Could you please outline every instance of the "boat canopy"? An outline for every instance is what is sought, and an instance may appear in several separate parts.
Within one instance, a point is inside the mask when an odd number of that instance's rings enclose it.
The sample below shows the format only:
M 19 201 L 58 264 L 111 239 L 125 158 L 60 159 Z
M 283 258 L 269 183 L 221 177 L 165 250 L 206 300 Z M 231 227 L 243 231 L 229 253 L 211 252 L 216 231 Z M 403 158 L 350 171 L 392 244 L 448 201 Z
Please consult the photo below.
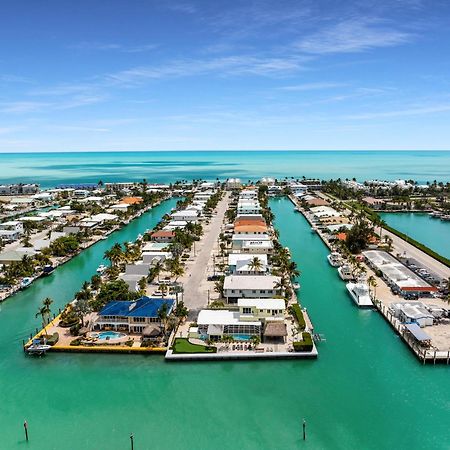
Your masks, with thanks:
M 410 324 L 406 324 L 405 326 L 409 332 L 413 335 L 416 340 L 422 342 L 431 340 L 431 337 L 425 332 L 417 325 L 417 324 L 414 323 Z

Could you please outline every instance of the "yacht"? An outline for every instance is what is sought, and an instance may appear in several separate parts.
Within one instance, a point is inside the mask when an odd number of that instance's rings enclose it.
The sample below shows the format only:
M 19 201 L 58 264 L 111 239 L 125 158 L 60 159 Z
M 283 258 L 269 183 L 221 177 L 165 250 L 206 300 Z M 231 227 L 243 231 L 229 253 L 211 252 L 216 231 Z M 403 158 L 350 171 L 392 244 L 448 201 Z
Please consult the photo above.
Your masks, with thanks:
M 333 252 L 327 256 L 328 261 L 332 267 L 338 267 L 342 265 L 342 260 L 341 255 L 337 252 Z
M 338 269 L 338 273 L 341 279 L 345 281 L 349 281 L 354 279 L 351 267 L 349 264 L 342 264 Z
M 347 289 L 350 295 L 355 303 L 358 307 L 373 307 L 373 303 L 372 303 L 368 285 L 364 278 L 360 278 L 356 283 L 351 282 L 346 284 Z
M 51 347 L 50 345 L 45 344 L 41 344 L 36 342 L 29 346 L 26 350 L 28 354 L 31 354 L 40 356 L 46 353 Z
M 296 282 L 295 282 L 291 285 L 294 287 L 292 288 L 296 290 L 300 289 L 300 283 Z
M 55 268 L 55 267 L 50 264 L 46 265 L 45 265 L 43 269 L 43 274 L 44 276 L 48 276 L 48 275 L 52 274 Z

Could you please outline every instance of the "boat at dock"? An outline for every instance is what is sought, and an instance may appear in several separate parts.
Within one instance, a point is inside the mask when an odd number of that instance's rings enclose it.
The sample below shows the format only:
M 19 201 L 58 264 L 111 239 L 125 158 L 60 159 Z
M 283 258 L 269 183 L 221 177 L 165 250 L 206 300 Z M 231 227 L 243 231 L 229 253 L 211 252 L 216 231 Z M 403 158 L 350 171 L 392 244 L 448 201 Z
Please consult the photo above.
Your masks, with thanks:
M 100 265 L 99 265 L 96 271 L 98 273 L 102 274 L 107 270 L 107 266 L 106 266 L 102 264 Z
M 342 259 L 341 255 L 337 252 L 333 252 L 326 256 L 329 263 L 332 267 L 340 267 L 342 264 Z
M 346 287 L 350 295 L 357 306 L 362 308 L 374 307 L 370 296 L 369 287 L 365 279 L 361 278 L 355 283 L 351 282 L 346 284 Z
M 43 276 L 46 276 L 50 275 L 54 272 L 55 268 L 55 267 L 49 264 L 47 265 L 45 265 L 42 272 Z
M 341 279 L 345 281 L 348 281 L 353 280 L 354 277 L 352 271 L 351 266 L 348 264 L 342 264 L 338 269 L 338 273 Z
M 20 285 L 20 289 L 24 289 L 31 285 L 32 281 L 33 281 L 32 278 L 28 277 L 24 277 L 21 282 Z
M 46 344 L 44 339 L 44 343 L 42 343 L 40 339 L 33 339 L 33 341 L 31 345 L 25 348 L 25 350 L 27 354 L 40 356 L 46 353 L 51 347 L 50 345 Z
M 441 218 L 442 214 L 442 212 L 438 211 L 432 211 L 429 215 L 434 218 Z
M 300 289 L 300 283 L 296 282 L 295 281 L 292 285 L 293 289 L 297 290 Z

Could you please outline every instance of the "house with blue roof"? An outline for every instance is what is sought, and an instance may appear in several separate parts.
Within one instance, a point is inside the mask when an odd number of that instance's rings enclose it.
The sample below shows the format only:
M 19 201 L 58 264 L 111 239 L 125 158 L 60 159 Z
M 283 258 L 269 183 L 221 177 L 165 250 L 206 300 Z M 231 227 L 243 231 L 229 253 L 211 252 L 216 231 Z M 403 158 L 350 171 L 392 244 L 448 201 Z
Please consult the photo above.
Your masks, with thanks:
M 106 329 L 123 331 L 140 334 L 150 324 L 161 326 L 161 321 L 158 316 L 158 312 L 163 305 L 167 304 L 167 312 L 168 316 L 174 310 L 175 302 L 174 298 L 151 298 L 144 296 L 137 300 L 131 301 L 112 301 L 107 303 L 98 314 L 98 317 L 94 328 L 102 330 Z

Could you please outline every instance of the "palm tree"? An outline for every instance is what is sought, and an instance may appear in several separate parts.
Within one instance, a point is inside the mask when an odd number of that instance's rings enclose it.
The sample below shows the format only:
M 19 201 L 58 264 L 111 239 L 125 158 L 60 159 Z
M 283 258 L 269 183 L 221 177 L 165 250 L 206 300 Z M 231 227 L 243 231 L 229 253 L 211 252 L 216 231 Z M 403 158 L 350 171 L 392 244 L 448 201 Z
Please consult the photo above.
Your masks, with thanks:
M 159 290 L 161 291 L 162 297 L 163 298 L 164 298 L 169 289 L 168 285 L 164 283 L 161 283 L 159 286 Z
M 372 298 L 375 299 L 376 295 L 376 291 L 377 283 L 376 278 L 372 275 L 368 277 L 367 282 L 369 286 L 369 291 L 371 287 L 372 289 L 373 287 L 373 293 Z
M 251 261 L 249 264 L 249 267 L 252 271 L 257 272 L 261 270 L 263 266 L 262 262 L 256 255 Z
M 168 306 L 166 302 L 164 302 L 158 310 L 157 315 L 158 313 L 158 318 L 160 319 L 162 326 L 164 335 L 166 331 L 166 324 L 168 316 Z
M 48 297 L 43 300 L 42 305 L 38 310 L 35 316 L 36 318 L 40 315 L 42 319 L 43 329 L 47 326 L 50 321 L 50 317 L 51 311 L 50 306 L 53 302 L 54 301 L 50 298 Z
M 163 269 L 163 265 L 162 265 L 161 261 L 157 261 L 153 267 L 153 275 L 155 278 L 156 276 L 159 284 L 160 279 L 160 275 Z
M 123 259 L 124 258 L 124 254 L 121 245 L 117 242 L 111 249 L 106 251 L 104 255 L 104 259 L 109 259 L 113 267 L 117 267 Z
M 276 291 L 280 291 L 281 295 L 284 291 L 285 292 L 287 286 L 286 279 L 283 277 L 281 277 L 279 281 L 275 282 L 274 287 L 274 288 Z

